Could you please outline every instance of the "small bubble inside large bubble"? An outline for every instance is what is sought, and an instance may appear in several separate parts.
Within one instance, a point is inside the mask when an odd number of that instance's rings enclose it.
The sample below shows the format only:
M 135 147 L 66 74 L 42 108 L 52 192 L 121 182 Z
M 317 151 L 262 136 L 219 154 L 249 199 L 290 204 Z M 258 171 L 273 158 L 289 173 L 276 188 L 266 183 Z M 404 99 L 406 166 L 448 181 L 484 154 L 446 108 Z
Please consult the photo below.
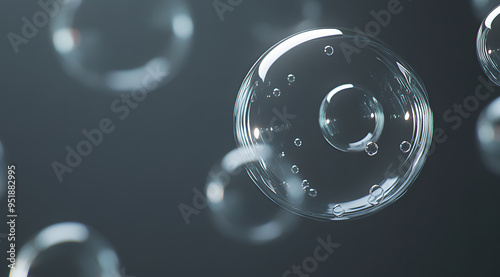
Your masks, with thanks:
M 294 141 L 295 146 L 299 147 L 302 146 L 303 143 L 301 139 L 300 138 L 296 138 Z
M 303 180 L 302 185 L 303 189 L 306 190 L 310 188 L 310 184 L 308 180 Z
M 324 50 L 325 54 L 328 56 L 332 56 L 334 53 L 334 48 L 331 46 L 329 45 L 325 47 Z
M 366 146 L 365 148 L 365 152 L 370 156 L 373 156 L 377 154 L 379 148 L 377 144 L 373 142 L 369 142 Z
M 411 149 L 411 144 L 407 141 L 403 141 L 400 145 L 400 150 L 404 153 L 408 153 Z
M 316 189 L 312 188 L 310 188 L 308 192 L 308 194 L 309 196 L 314 198 L 315 197 L 319 194 L 318 193 Z
M 344 215 L 345 211 L 343 207 L 340 205 L 338 204 L 333 207 L 332 212 L 335 216 L 340 217 L 342 217 Z
M 369 191 L 369 195 L 368 200 L 369 204 L 374 205 L 378 205 L 383 200 L 384 196 L 384 191 L 380 186 L 376 185 L 375 185 L 371 187 Z

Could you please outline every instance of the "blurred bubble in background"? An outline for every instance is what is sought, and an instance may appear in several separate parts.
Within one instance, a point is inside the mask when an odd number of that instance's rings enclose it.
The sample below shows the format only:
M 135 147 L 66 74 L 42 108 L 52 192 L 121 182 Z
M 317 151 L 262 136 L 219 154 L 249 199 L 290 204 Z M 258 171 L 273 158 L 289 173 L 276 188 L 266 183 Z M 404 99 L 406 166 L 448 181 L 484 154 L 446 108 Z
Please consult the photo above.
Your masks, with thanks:
M 488 169 L 497 174 L 500 175 L 500 98 L 497 98 L 483 110 L 478 120 L 477 127 L 477 135 L 480 151 L 485 165 Z
M 245 78 L 236 101 L 234 127 L 237 144 L 251 152 L 254 146 L 270 147 L 275 158 L 290 166 L 284 171 L 295 176 L 300 182 L 285 182 L 281 167 L 272 166 L 267 159 L 247 166 L 250 174 L 262 191 L 275 202 L 291 211 L 304 216 L 320 220 L 344 220 L 369 215 L 395 201 L 406 192 L 423 167 L 432 137 L 433 119 L 424 85 L 412 69 L 394 52 L 376 40 L 348 30 L 330 29 L 315 29 L 296 34 L 275 45 L 263 55 Z M 293 204 L 285 193 L 284 184 L 303 190 L 304 200 Z
M 496 6 L 500 5 L 500 0 L 471 0 L 472 9 L 473 9 L 475 15 L 478 20 L 483 20 Z
M 84 84 L 92 88 L 118 92 L 145 88 L 151 90 L 167 83 L 176 75 L 187 58 L 194 30 L 193 22 L 188 5 L 182 0 L 150 0 L 146 1 L 132 0 L 111 0 L 107 1 L 93 0 L 69 0 L 62 8 L 53 19 L 51 26 L 51 35 L 54 47 L 67 73 Z
M 248 175 L 245 167 L 253 163 L 257 163 L 261 160 L 273 160 L 272 150 L 267 147 L 256 146 L 250 151 L 241 147 L 228 153 L 221 162 L 213 167 L 208 174 L 206 189 L 206 194 L 211 213 L 211 217 L 215 228 L 224 235 L 237 241 L 256 245 L 268 243 L 283 237 L 293 231 L 298 224 L 299 217 L 281 208 L 270 201 L 259 191 Z M 288 197 L 296 197 L 293 201 L 302 201 L 302 192 L 288 190 Z M 288 182 L 297 182 L 296 178 L 290 174 Z
M 15 268 L 10 271 L 10 277 L 41 277 L 62 276 L 85 277 L 120 277 L 120 267 L 118 257 L 114 250 L 104 238 L 95 231 L 80 223 L 66 222 L 52 225 L 42 230 L 31 240 L 22 247 L 18 254 Z

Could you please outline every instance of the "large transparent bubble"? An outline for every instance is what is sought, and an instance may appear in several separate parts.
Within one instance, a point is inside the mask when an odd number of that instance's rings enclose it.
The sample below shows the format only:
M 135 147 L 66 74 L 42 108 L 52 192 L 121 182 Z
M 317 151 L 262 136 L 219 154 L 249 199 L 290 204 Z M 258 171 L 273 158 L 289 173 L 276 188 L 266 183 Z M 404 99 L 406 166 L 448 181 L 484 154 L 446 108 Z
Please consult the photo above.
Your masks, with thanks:
M 485 108 L 485 109 L 481 114 L 478 120 L 477 127 L 477 134 L 480 150 L 486 167 L 496 174 L 500 175 L 500 98 L 498 98 Z
M 52 41 L 66 71 L 72 76 L 90 87 L 113 91 L 128 91 L 140 88 L 152 89 L 167 83 L 176 75 L 187 56 L 193 32 L 193 24 L 189 9 L 184 0 L 150 0 L 146 1 L 132 0 L 71 0 L 62 5 L 60 12 L 56 13 L 51 26 Z
M 297 183 L 301 181 L 288 170 L 289 166 L 284 166 L 268 146 L 254 146 L 250 152 L 243 148 L 238 148 L 228 153 L 220 163 L 215 165 L 209 172 L 206 188 L 206 194 L 209 206 L 212 213 L 211 217 L 215 226 L 223 235 L 241 242 L 252 244 L 264 244 L 278 239 L 292 232 L 298 224 L 299 217 L 275 205 L 259 192 L 246 172 L 244 167 L 265 159 L 269 165 L 283 172 L 283 179 L 288 183 Z M 301 190 L 292 191 L 285 183 L 283 194 L 296 203 L 304 198 Z
M 378 41 L 347 30 L 331 29 L 314 29 L 288 37 L 271 48 L 260 58 L 247 75 L 240 89 L 234 112 L 235 137 L 238 145 L 245 147 L 250 151 L 257 145 L 269 147 L 284 164 L 289 164 L 288 172 L 296 176 L 301 182 L 288 185 L 303 189 L 304 201 L 292 203 L 282 188 L 283 180 L 282 173 L 269 166 L 268 158 L 247 166 L 250 175 L 264 193 L 281 206 L 300 215 L 322 220 L 343 220 L 368 215 L 396 201 L 408 188 L 422 169 L 431 142 L 433 122 L 425 88 L 415 73 L 400 57 Z
M 31 240 L 22 247 L 18 253 L 15 268 L 10 270 L 10 277 L 46 277 L 63 276 L 86 277 L 121 277 L 120 270 L 119 261 L 116 253 L 106 240 L 95 231 L 83 224 L 71 222 L 65 222 L 52 225 L 43 229 Z
M 490 12 L 483 21 L 481 26 L 478 32 L 476 44 L 477 48 L 477 54 L 481 67 L 490 80 L 500 86 L 500 68 L 499 70 L 500 62 L 500 17 L 498 16 L 500 13 L 500 6 L 498 6 Z

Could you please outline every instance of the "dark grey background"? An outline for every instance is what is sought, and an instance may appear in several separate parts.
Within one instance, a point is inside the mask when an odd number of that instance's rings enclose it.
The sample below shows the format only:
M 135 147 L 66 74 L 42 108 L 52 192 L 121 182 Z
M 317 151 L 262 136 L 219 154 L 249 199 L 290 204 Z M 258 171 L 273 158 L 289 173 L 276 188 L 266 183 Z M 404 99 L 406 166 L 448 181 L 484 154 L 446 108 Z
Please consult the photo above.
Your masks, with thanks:
M 230 240 L 218 233 L 210 223 L 208 211 L 203 211 L 186 226 L 178 209 L 180 203 L 191 203 L 193 188 L 203 189 L 207 173 L 214 163 L 233 148 L 232 111 L 238 88 L 251 66 L 271 44 L 257 43 L 248 30 L 253 21 L 270 21 L 291 20 L 287 15 L 288 1 L 246 0 L 221 22 L 209 1 L 190 1 L 195 25 L 194 48 L 182 72 L 169 84 L 151 93 L 124 122 L 116 121 L 116 130 L 72 173 L 60 184 L 51 168 L 52 161 L 64 159 L 66 145 L 73 146 L 82 139 L 81 130 L 96 128 L 100 119 L 113 116 L 108 106 L 117 97 L 88 89 L 72 79 L 62 70 L 51 45 L 47 26 L 15 55 L 6 36 L 8 32 L 20 32 L 22 16 L 30 16 L 40 9 L 35 1 L 0 0 L 0 139 L 6 147 L 9 162 L 18 165 L 18 246 L 44 227 L 62 221 L 80 221 L 97 229 L 114 245 L 129 275 L 138 277 L 157 276 L 281 276 L 283 272 L 312 254 L 317 244 L 316 238 L 330 236 L 342 246 L 311 276 L 497 276 L 500 257 L 499 220 L 500 179 L 487 172 L 481 163 L 476 149 L 475 123 L 480 110 L 474 111 L 456 131 L 443 118 L 444 112 L 474 93 L 482 73 L 475 55 L 475 39 L 480 22 L 475 18 L 469 0 L 425 1 L 401 1 L 404 9 L 379 36 L 413 66 L 425 83 L 435 118 L 435 126 L 446 131 L 447 141 L 438 146 L 419 177 L 404 197 L 378 214 L 356 221 L 326 223 L 303 219 L 299 228 L 287 238 L 262 246 L 252 246 Z M 323 5 L 323 26 L 346 27 L 364 27 L 372 18 L 369 11 L 385 9 L 387 1 L 325 1 Z M 5 263 L 5 245 L 3 240 L 0 255 L 2 268 Z M 483 108 L 492 99 L 480 102 Z M 6 232 L 6 226 L 0 225 L 0 232 Z M 269 202 L 264 195 L 258 201 Z M 290 34 L 283 34 L 276 42 Z M 493 93 L 500 96 L 500 88 Z

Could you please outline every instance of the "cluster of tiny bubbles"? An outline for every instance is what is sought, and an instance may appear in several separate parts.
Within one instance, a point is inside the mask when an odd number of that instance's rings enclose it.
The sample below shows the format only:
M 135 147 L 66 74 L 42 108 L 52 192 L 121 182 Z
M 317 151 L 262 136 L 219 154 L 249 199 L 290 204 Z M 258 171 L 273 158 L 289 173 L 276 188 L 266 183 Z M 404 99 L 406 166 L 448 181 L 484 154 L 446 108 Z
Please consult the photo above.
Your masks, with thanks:
M 211 218 L 214 226 L 223 236 L 242 242 L 252 244 L 265 244 L 285 236 L 296 228 L 299 217 L 277 206 L 260 192 L 254 183 L 255 178 L 247 173 L 247 169 L 260 163 L 265 163 L 266 168 L 280 167 L 281 162 L 279 156 L 267 145 L 257 145 L 248 149 L 242 148 L 237 148 L 227 154 L 220 163 L 215 164 L 209 172 L 205 189 L 208 205 L 211 211 Z M 298 193 L 295 187 L 299 180 L 295 177 L 285 173 L 278 183 L 274 183 L 272 189 L 281 192 L 295 202 L 300 201 L 303 196 Z
M 402 58 L 376 39 L 366 37 L 353 31 L 340 29 L 313 29 L 292 35 L 272 47 L 261 57 L 245 78 L 238 95 L 234 112 L 234 128 L 236 141 L 239 147 L 251 150 L 255 146 L 269 146 L 277 155 L 272 155 L 282 163 L 279 167 L 263 161 L 246 168 L 260 190 L 281 207 L 303 216 L 319 220 L 346 220 L 372 214 L 399 199 L 414 181 L 424 165 L 432 137 L 432 114 L 425 89 L 420 79 L 413 70 Z M 276 184 L 282 184 L 287 173 L 301 181 L 300 187 L 304 198 L 300 201 L 292 202 L 286 190 L 276 190 Z M 342 45 L 359 45 L 365 46 L 354 53 L 342 51 Z M 275 88 L 280 88 L 281 97 L 265 98 Z M 286 181 L 287 186 L 293 189 L 297 186 L 292 182 Z M 301 78 L 290 78 L 290 74 L 297 76 Z
M 120 263 L 116 253 L 107 241 L 102 236 L 92 229 L 84 224 L 72 222 L 65 222 L 49 226 L 39 232 L 34 238 L 29 241 L 21 248 L 17 257 L 15 266 L 10 272 L 10 277 L 41 277 L 64 276 L 95 277 L 95 276 L 106 277 L 120 277 Z
M 108 1 L 90 0 L 67 1 L 54 16 L 51 23 L 51 36 L 54 47 L 66 72 L 75 79 L 91 88 L 114 92 L 132 92 L 138 95 L 137 98 L 169 82 L 180 70 L 188 56 L 194 30 L 194 26 L 189 8 L 185 0 L 151 0 L 146 2 L 137 0 L 112 0 Z
M 492 172 L 500 175 L 500 98 L 497 98 L 483 110 L 479 117 L 477 124 L 477 136 L 480 152 L 486 167 Z
M 500 13 L 500 6 L 497 6 L 485 17 L 478 32 L 476 43 L 478 60 L 483 70 L 490 80 L 496 84 L 500 85 L 500 19 L 499 15 Z
M 289 35 L 305 29 L 310 29 L 315 27 L 321 25 L 321 21 L 323 5 L 321 0 L 287 0 L 286 5 L 287 13 L 281 13 L 278 6 L 272 5 L 264 9 L 259 5 L 245 5 L 249 15 L 260 14 L 257 18 L 253 15 L 252 20 L 247 20 L 250 24 L 250 34 L 259 43 L 268 45 L 274 43 L 277 37 L 281 37 Z

